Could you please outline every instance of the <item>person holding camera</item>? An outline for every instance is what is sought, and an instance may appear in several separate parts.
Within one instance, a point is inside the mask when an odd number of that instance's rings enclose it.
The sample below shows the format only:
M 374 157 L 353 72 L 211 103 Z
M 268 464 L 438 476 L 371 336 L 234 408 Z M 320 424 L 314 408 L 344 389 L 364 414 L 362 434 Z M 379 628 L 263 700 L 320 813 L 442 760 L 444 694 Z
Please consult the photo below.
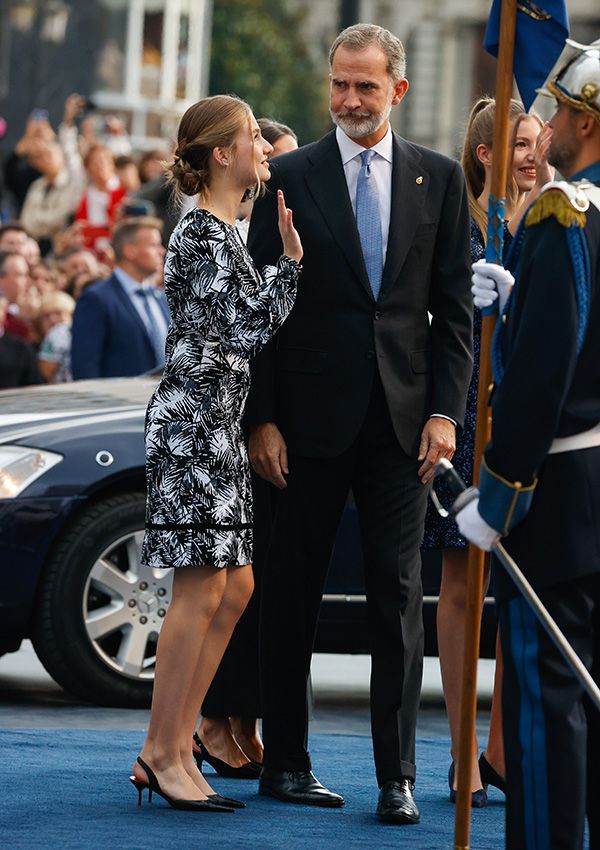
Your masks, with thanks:
M 85 181 L 83 164 L 78 147 L 78 132 L 74 122 L 83 107 L 83 98 L 77 94 L 70 94 L 65 103 L 63 121 L 59 128 L 57 138 L 34 138 L 27 148 L 28 163 L 42 175 L 29 186 L 21 213 L 21 222 L 30 235 L 39 243 L 43 254 L 50 250 L 53 237 L 67 226 L 76 209 L 84 189 Z

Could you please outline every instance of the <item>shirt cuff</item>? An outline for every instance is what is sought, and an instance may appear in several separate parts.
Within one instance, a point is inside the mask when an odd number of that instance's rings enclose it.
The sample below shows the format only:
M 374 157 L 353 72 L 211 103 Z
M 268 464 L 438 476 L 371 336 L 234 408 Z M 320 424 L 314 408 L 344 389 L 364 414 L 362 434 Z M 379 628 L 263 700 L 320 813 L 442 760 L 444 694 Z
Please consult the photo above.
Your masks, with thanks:
M 429 416 L 430 419 L 435 417 L 438 418 L 442 418 L 447 420 L 451 422 L 455 427 L 457 426 L 457 422 L 452 418 L 446 415 L 439 413 L 434 413 Z

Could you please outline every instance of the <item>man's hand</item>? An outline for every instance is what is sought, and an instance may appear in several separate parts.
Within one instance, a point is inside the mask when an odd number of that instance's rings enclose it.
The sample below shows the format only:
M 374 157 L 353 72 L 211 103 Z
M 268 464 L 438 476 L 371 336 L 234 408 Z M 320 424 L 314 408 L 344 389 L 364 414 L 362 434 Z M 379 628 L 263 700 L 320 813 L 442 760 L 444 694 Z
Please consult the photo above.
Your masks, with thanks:
M 456 444 L 456 427 L 450 420 L 440 417 L 431 417 L 425 425 L 421 438 L 418 460 L 423 462 L 418 472 L 423 484 L 427 484 L 433 477 L 435 465 L 439 459 L 444 458 L 451 459 L 454 453 Z
M 500 538 L 499 533 L 493 528 L 487 524 L 478 511 L 478 505 L 479 499 L 477 498 L 470 502 L 456 514 L 455 520 L 462 535 L 479 548 L 484 551 L 490 551 Z
M 249 457 L 255 472 L 262 478 L 283 490 L 287 485 L 284 475 L 288 474 L 287 446 L 280 431 L 273 422 L 267 422 L 255 427 L 250 434 L 249 443 Z

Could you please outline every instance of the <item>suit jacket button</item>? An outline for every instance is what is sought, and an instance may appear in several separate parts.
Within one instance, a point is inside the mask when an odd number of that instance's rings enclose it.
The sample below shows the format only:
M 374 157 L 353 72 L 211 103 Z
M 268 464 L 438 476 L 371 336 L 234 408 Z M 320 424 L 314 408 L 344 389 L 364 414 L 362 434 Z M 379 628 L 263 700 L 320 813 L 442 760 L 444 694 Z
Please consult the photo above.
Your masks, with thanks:
M 375 311 L 374 315 L 374 319 L 377 320 L 381 317 L 381 312 L 379 311 Z
M 367 353 L 367 359 L 373 359 L 374 355 L 375 354 L 373 350 L 369 350 Z

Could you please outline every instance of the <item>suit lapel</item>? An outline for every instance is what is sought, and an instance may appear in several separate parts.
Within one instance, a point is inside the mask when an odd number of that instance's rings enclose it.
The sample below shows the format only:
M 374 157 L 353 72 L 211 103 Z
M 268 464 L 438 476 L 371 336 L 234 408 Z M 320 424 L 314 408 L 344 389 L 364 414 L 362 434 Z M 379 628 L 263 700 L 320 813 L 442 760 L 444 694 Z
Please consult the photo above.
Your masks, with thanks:
M 370 297 L 374 298 L 372 292 L 365 266 L 358 232 L 339 151 L 334 131 L 322 139 L 311 154 L 310 159 L 312 167 L 307 172 L 305 177 L 308 189 L 321 213 L 326 224 L 347 260 Z
M 422 211 L 429 184 L 429 176 L 419 165 L 421 157 L 418 151 L 395 133 L 393 139 L 392 187 L 390 222 L 386 258 L 382 280 L 382 291 L 394 283 L 398 276 L 413 241 L 416 229 L 421 219 Z

